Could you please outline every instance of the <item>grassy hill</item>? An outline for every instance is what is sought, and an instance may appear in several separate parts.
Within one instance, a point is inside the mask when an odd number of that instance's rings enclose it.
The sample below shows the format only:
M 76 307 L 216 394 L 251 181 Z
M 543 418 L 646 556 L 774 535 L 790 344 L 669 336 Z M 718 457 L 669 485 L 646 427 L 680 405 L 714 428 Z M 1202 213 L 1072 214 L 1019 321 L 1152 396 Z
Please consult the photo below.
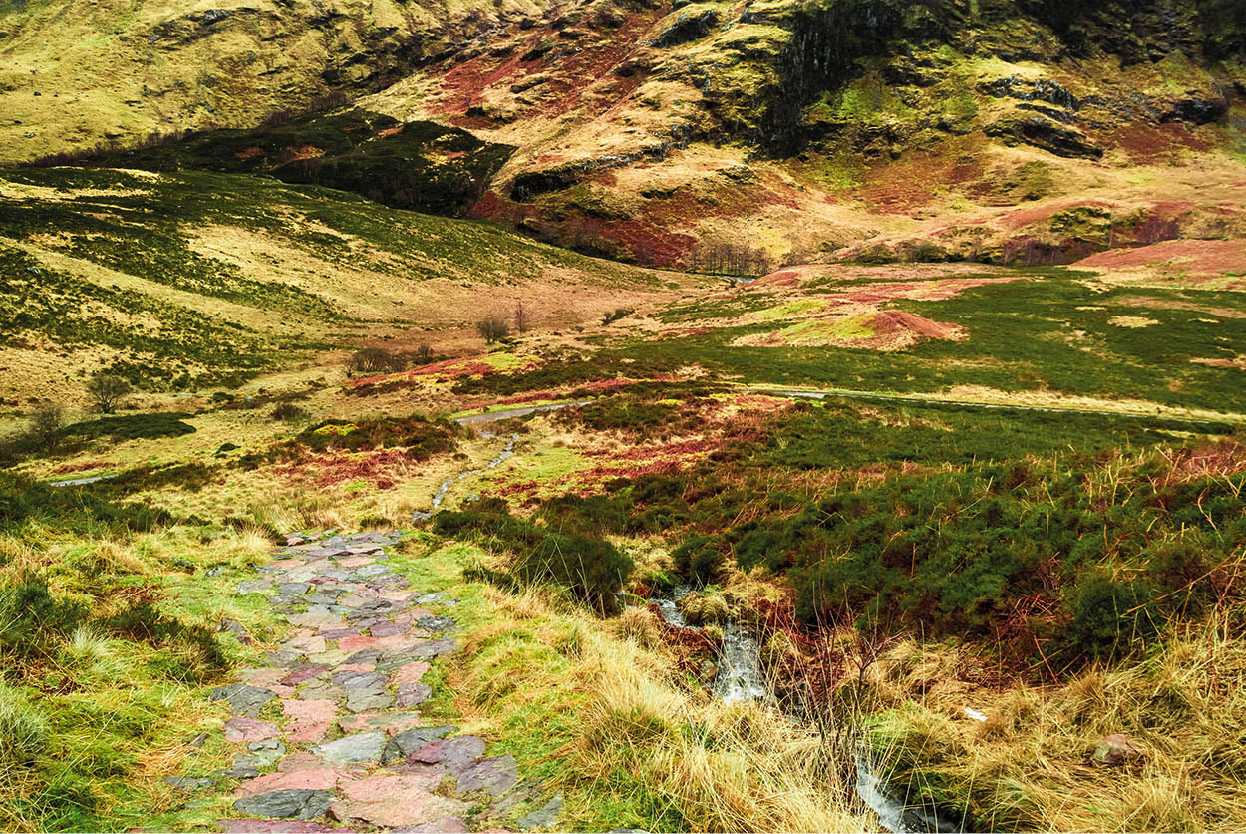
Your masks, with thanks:
M 643 271 L 593 260 L 536 243 L 497 228 L 385 208 L 360 197 L 317 187 L 284 185 L 266 177 L 202 173 L 156 174 L 139 171 L 20 168 L 0 173 L 0 303 L 3 307 L 4 396 L 13 402 L 58 391 L 98 367 L 110 367 L 145 388 L 185 390 L 238 382 L 262 371 L 292 365 L 321 351 L 395 339 L 401 344 L 429 341 L 444 351 L 471 333 L 480 315 L 510 315 L 518 301 L 526 304 L 533 319 L 549 326 L 569 326 L 630 302 L 671 292 L 666 279 Z

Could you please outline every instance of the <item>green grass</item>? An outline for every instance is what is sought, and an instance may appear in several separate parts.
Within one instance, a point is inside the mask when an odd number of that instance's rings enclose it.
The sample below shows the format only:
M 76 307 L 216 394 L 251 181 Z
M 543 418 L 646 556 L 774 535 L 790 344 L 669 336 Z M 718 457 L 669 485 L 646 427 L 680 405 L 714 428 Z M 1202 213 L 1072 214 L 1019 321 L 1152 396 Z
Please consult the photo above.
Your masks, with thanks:
M 758 383 L 795 384 L 895 392 L 936 392 L 957 385 L 978 385 L 1006 391 L 1044 390 L 1072 395 L 1149 400 L 1166 405 L 1229 411 L 1246 411 L 1246 393 L 1239 369 L 1205 366 L 1190 359 L 1232 357 L 1246 353 L 1246 319 L 1240 294 L 1127 288 L 1104 290 L 1090 286 L 1079 273 L 1062 270 L 1023 273 L 1027 280 L 977 287 L 948 300 L 933 302 L 899 301 L 889 306 L 937 320 L 962 324 L 969 336 L 962 341 L 928 340 L 898 352 L 836 347 L 737 347 L 729 343 L 741 335 L 771 331 L 776 325 L 727 327 L 703 334 L 620 344 L 606 355 L 676 367 L 694 361 L 716 373 Z M 1143 316 L 1159 321 L 1149 328 L 1131 328 L 1108 323 L 1115 316 Z M 705 308 L 706 316 L 742 310 L 732 301 L 729 309 L 718 302 Z M 1193 304 L 1200 310 L 1168 309 L 1157 305 Z M 679 320 L 694 320 L 692 308 L 678 311 Z M 1219 316 L 1204 311 L 1223 307 L 1230 315 Z

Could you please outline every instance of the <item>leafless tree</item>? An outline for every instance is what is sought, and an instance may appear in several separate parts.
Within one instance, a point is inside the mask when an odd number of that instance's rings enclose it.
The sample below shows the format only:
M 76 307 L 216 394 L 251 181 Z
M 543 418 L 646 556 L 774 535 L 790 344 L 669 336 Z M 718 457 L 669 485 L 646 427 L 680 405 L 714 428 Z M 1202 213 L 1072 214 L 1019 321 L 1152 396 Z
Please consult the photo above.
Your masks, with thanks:
M 53 402 L 46 402 L 39 405 L 31 415 L 28 430 L 28 436 L 41 450 L 52 451 L 59 444 L 64 423 L 64 409 L 60 404 Z
M 119 406 L 123 399 L 133 391 L 131 384 L 125 379 L 101 370 L 94 373 L 88 381 L 86 386 L 87 392 L 97 410 L 106 414 L 113 413 Z

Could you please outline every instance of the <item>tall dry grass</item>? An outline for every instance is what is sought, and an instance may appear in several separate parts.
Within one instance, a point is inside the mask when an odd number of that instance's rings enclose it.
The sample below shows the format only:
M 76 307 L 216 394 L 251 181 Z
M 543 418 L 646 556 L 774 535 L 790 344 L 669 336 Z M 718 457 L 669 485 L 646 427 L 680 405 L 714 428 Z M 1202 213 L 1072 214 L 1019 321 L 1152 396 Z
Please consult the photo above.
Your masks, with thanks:
M 879 759 L 893 764 L 893 777 L 951 809 L 967 812 L 976 828 L 994 830 L 1095 831 L 1246 831 L 1246 644 L 1221 622 L 1214 619 L 1173 638 L 1149 657 L 1112 667 L 1091 668 L 1063 686 L 1038 689 L 1019 687 L 996 691 L 966 683 L 975 661 L 955 649 L 927 650 L 912 642 L 897 647 L 882 661 L 872 682 L 881 701 L 896 705 L 875 722 L 872 733 Z M 1117 767 L 1095 764 L 1091 757 L 1099 741 L 1112 734 L 1126 734 L 1138 752 Z M 939 676 L 951 683 L 920 695 L 922 687 Z M 977 721 L 964 714 L 966 706 L 983 712 L 987 721 Z
M 473 631 L 454 681 L 480 720 L 515 710 L 526 712 L 552 699 L 573 709 L 570 737 L 560 749 L 557 781 L 565 791 L 631 797 L 638 804 L 669 809 L 690 831 L 861 831 L 877 829 L 871 814 L 859 805 L 836 763 L 825 761 L 823 739 L 815 732 L 758 703 L 725 704 L 689 683 L 676 671 L 656 635 L 656 625 L 642 608 L 627 610 L 613 626 L 537 589 L 510 594 L 488 590 L 489 622 Z

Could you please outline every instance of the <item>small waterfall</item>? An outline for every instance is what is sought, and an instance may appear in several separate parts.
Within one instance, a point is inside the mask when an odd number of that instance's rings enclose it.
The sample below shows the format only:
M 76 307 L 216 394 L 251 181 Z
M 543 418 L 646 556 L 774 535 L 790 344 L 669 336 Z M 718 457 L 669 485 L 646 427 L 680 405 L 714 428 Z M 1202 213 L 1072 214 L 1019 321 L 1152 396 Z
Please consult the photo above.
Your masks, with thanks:
M 719 672 L 713 684 L 713 692 L 725 702 L 730 703 L 768 698 L 770 693 L 762 675 L 759 646 L 754 635 L 735 620 L 731 618 L 723 628 L 723 646 L 719 661 Z
M 713 693 L 726 703 L 769 699 L 771 694 L 762 672 L 757 636 L 733 617 L 724 625 L 722 650 L 718 659 L 719 671 L 711 686 Z M 881 828 L 893 834 L 944 834 L 960 830 L 929 813 L 924 807 L 907 805 L 871 768 L 863 757 L 858 756 L 855 761 L 857 776 L 855 788 L 860 799 L 877 814 Z M 688 624 L 678 607 L 678 601 L 693 590 L 687 585 L 679 585 L 668 595 L 651 597 L 650 601 L 656 604 L 664 621 L 675 627 L 702 630 Z
M 753 700 L 767 699 L 770 694 L 762 673 L 759 648 L 756 637 L 748 628 L 732 618 L 724 625 L 722 649 L 718 658 L 718 673 L 711 685 L 712 691 L 722 700 L 729 703 Z M 698 631 L 703 629 L 689 625 L 678 607 L 678 602 L 692 590 L 689 585 L 680 585 L 668 596 L 655 596 L 650 598 L 657 606 L 664 621 L 673 626 Z

